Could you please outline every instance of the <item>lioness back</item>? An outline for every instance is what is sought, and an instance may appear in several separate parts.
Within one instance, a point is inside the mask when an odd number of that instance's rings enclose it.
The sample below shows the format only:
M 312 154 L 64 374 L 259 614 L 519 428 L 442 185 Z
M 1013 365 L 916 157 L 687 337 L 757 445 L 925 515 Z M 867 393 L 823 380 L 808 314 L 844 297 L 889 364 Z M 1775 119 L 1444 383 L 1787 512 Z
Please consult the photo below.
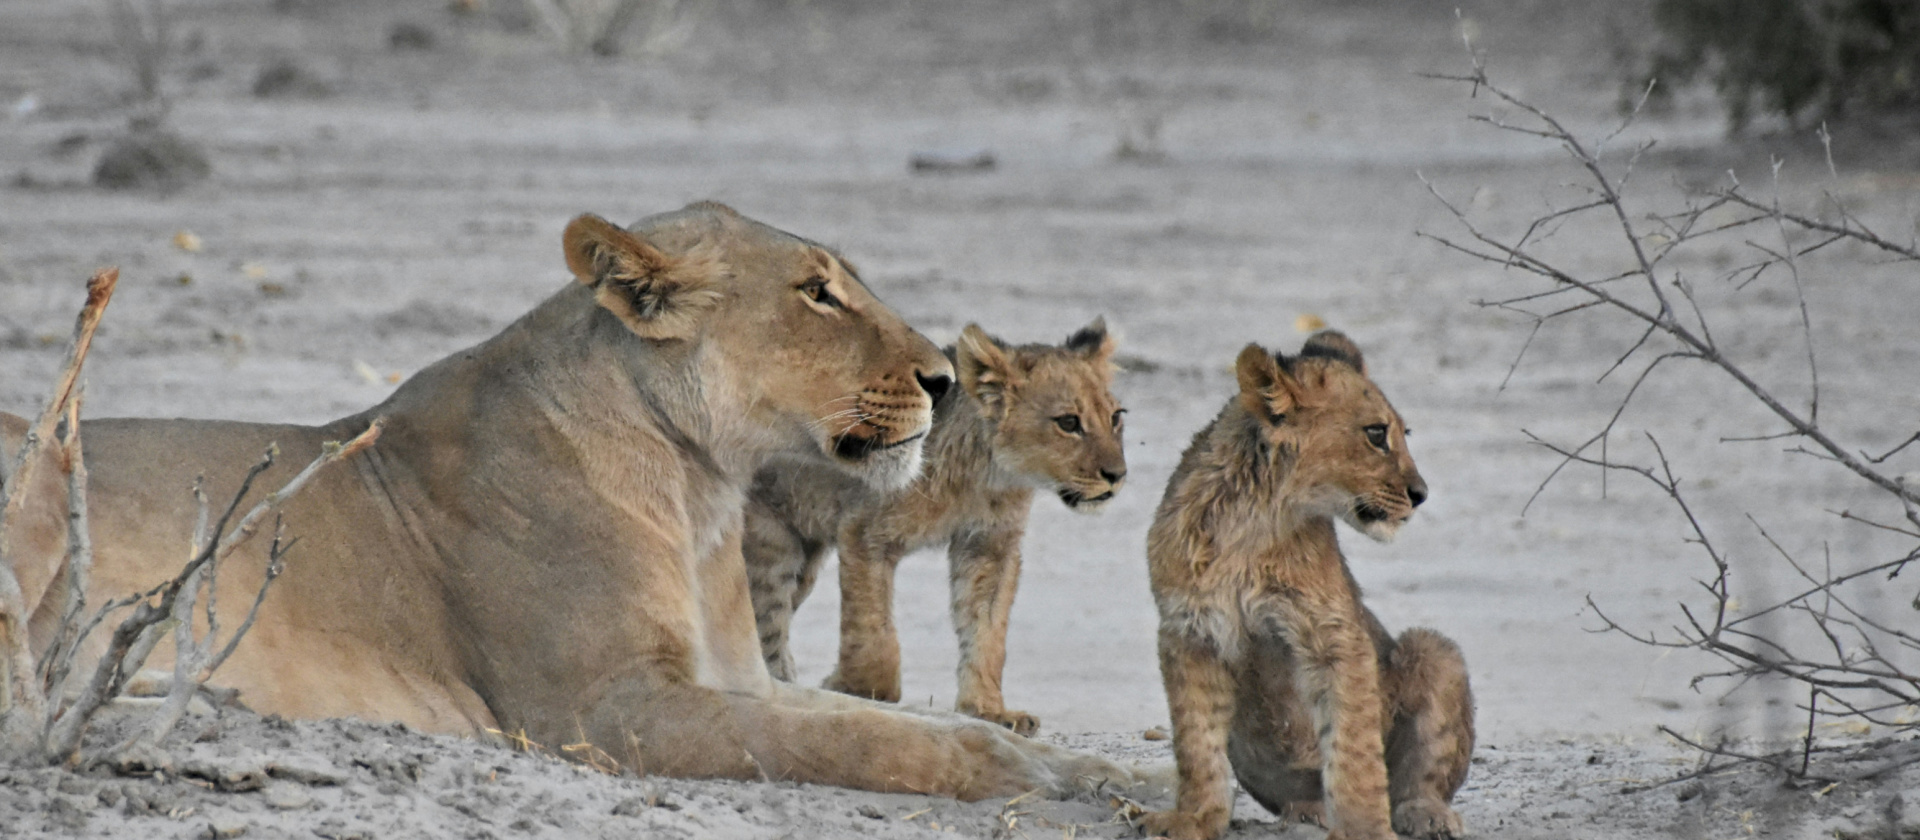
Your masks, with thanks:
M 1457 837 L 1463 827 L 1448 802 L 1464 780 L 1472 745 L 1472 706 L 1464 661 L 1450 640 L 1420 628 L 1393 638 L 1364 604 L 1337 542 L 1335 519 L 1379 540 L 1390 539 L 1426 497 L 1427 488 L 1407 451 L 1404 423 L 1367 374 L 1361 352 L 1343 334 L 1315 334 L 1296 357 L 1276 356 L 1249 344 L 1236 363 L 1240 392 L 1195 436 L 1170 481 L 1149 533 L 1149 571 L 1160 618 L 1159 649 L 1180 780 L 1175 809 L 1145 816 L 1150 832 L 1188 840 L 1217 838 L 1232 816 L 1232 773 L 1258 802 L 1285 819 L 1324 822 L 1332 837 L 1392 840 L 1395 830 L 1422 838 Z
M 1058 345 L 1008 346 L 970 324 L 950 354 L 962 385 L 938 401 L 923 474 L 903 491 L 876 492 L 826 468 L 778 462 L 757 474 L 750 499 L 745 547 L 763 650 L 775 678 L 791 680 L 795 674 L 786 639 L 791 616 L 810 591 L 828 548 L 838 548 L 842 613 L 838 664 L 825 686 L 858 696 L 897 702 L 900 695 L 900 658 L 891 612 L 894 565 L 909 551 L 945 544 L 950 557 L 953 619 L 960 645 L 956 709 L 1029 735 L 1038 727 L 1033 715 L 1006 709 L 1001 688 L 1006 630 L 1020 569 L 1019 548 L 1035 489 L 1048 489 L 1074 510 L 1093 511 L 1118 492 L 1126 473 L 1121 431 L 1123 410 L 1111 393 L 1113 339 L 1099 319 Z

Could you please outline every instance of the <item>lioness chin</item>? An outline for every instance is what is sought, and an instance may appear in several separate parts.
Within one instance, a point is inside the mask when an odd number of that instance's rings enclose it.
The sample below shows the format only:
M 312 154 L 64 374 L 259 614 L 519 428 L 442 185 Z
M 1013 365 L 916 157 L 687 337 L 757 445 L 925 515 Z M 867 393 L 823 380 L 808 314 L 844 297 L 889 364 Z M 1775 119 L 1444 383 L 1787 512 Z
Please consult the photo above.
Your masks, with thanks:
M 384 417 L 379 444 L 321 475 L 283 509 L 287 534 L 299 538 L 250 635 L 217 676 L 255 710 L 297 717 L 352 716 L 456 733 L 513 732 L 552 748 L 586 742 L 633 771 L 686 777 L 768 778 L 972 798 L 1132 778 L 1128 770 L 952 714 L 913 712 L 770 681 L 760 652 L 740 549 L 745 483 L 774 456 L 830 461 L 890 488 L 913 478 L 935 398 L 953 382 L 948 359 L 880 302 L 836 253 L 713 204 L 698 204 L 622 229 L 591 215 L 574 219 L 563 238 L 573 282 L 491 339 L 427 367 L 375 408 L 319 427 L 189 420 L 110 419 L 84 422 L 96 558 L 88 598 L 99 604 L 171 577 L 194 528 L 191 480 L 204 473 L 209 497 L 231 496 L 242 473 L 273 442 L 283 457 L 256 487 L 277 487 L 328 440 L 344 439 Z M 12 555 L 41 644 L 62 604 L 64 533 L 35 533 L 16 542 L 44 549 Z M 249 546 L 224 563 L 220 587 L 250 594 L 262 583 L 265 546 Z M 0 414 L 0 449 L 17 452 L 25 422 Z M 221 623 L 237 627 L 250 598 L 220 597 Z M 65 524 L 64 514 L 20 520 Z M 64 495 L 34 503 L 63 507 Z

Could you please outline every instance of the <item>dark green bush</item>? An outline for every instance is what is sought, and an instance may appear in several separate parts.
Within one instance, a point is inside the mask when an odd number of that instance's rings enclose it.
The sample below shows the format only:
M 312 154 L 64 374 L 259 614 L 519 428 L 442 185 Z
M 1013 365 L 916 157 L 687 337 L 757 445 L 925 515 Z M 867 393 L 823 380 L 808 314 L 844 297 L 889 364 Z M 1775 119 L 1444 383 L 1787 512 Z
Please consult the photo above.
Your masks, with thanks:
M 1757 113 L 1778 114 L 1792 123 L 1836 119 L 1849 112 L 1920 111 L 1920 3 L 1915 0 L 1656 0 L 1653 15 L 1661 36 L 1641 83 L 1649 76 L 1658 80 L 1657 95 L 1705 75 L 1713 83 L 1735 129 L 1743 128 Z

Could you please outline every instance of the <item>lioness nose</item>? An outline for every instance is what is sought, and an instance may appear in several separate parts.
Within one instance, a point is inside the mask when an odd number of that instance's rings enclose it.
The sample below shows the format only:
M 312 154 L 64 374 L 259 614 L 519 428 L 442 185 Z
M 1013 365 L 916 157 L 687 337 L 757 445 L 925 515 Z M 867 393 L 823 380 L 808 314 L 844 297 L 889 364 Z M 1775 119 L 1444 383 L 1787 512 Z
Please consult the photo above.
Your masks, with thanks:
M 916 379 L 924 391 L 936 402 L 948 391 L 952 384 L 952 378 L 943 374 L 927 375 L 916 371 Z
M 1407 487 L 1407 495 L 1412 506 L 1418 507 L 1428 498 L 1428 490 L 1423 480 L 1416 478 Z
M 1103 468 L 1099 471 L 1101 476 L 1111 484 L 1118 484 L 1121 480 L 1125 478 L 1126 472 L 1123 468 L 1117 471 Z

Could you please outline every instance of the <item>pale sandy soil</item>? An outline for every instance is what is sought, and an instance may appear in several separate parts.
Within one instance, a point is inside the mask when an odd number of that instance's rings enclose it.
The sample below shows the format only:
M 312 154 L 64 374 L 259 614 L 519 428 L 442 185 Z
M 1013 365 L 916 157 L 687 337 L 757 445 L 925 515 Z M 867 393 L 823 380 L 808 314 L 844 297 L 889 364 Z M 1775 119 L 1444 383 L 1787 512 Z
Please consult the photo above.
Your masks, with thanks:
M 1390 626 L 1433 625 L 1461 642 L 1472 670 L 1483 747 L 1458 805 L 1481 837 L 1814 836 L 1879 827 L 1890 794 L 1920 788 L 1920 776 L 1789 792 L 1761 775 L 1620 794 L 1691 768 L 1653 729 L 1794 735 L 1792 698 L 1687 681 L 1714 663 L 1596 633 L 1588 595 L 1629 627 L 1666 629 L 1708 569 L 1669 504 L 1646 487 L 1574 471 L 1525 506 L 1554 464 L 1520 432 L 1577 441 L 1604 422 L 1624 384 L 1594 382 L 1636 334 L 1595 317 L 1543 333 L 1502 389 L 1528 324 L 1472 302 L 1522 290 L 1516 277 L 1445 252 L 1415 233 L 1457 231 L 1419 177 L 1507 233 L 1579 194 L 1556 148 L 1468 122 L 1488 101 L 1413 73 L 1464 69 L 1459 33 L 1470 30 L 1506 84 L 1597 138 L 1617 120 L 1611 48 L 1634 32 L 1634 6 L 1602 14 L 1577 3 L 1481 2 L 1445 9 L 1415 2 L 1289 3 L 1275 31 L 1247 45 L 1150 36 L 1152 20 L 1089 20 L 1075 4 L 968 3 L 857 15 L 836 4 L 714 3 L 682 44 L 608 60 L 564 56 L 538 35 L 450 17 L 438 3 L 256 3 L 177 0 L 178 33 L 199 44 L 168 75 L 173 127 L 208 150 L 212 179 L 172 194 L 104 192 L 87 184 L 94 158 L 126 119 L 106 28 L 92 5 L 0 0 L 0 345 L 0 411 L 36 409 L 89 271 L 116 263 L 126 274 L 88 369 L 90 414 L 321 421 L 376 403 L 403 376 L 494 331 L 565 281 L 557 244 L 564 220 L 583 210 L 625 220 L 710 197 L 845 251 L 880 295 L 938 342 L 973 320 L 1012 340 L 1057 339 L 1101 313 L 1121 334 L 1132 484 L 1099 518 L 1037 505 L 1010 640 L 1008 698 L 1075 745 L 1164 761 L 1137 733 L 1165 722 L 1141 546 L 1154 503 L 1185 441 L 1233 388 L 1228 362 L 1249 339 L 1291 349 L 1307 313 L 1350 332 L 1408 423 L 1433 499 L 1394 545 L 1346 541 L 1373 608 Z M 249 836 L 773 836 L 993 834 L 1004 803 L 961 804 L 774 785 L 615 780 L 487 747 L 344 723 L 271 725 L 243 715 L 193 725 L 212 734 L 190 750 L 264 766 L 292 752 L 331 766 L 343 785 L 301 788 L 309 804 L 280 810 L 262 792 L 216 793 L 197 785 L 16 771 L 0 789 L 0 832 L 190 837 L 220 814 L 255 826 Z M 1803 556 L 1830 550 L 1837 567 L 1884 560 L 1902 544 L 1838 521 L 1830 510 L 1886 510 L 1851 477 L 1771 445 L 1717 442 L 1777 430 L 1721 382 L 1689 370 L 1643 388 L 1621 440 L 1658 428 L 1710 525 L 1735 555 L 1766 555 L 1746 513 Z M 1810 262 L 1804 279 L 1822 359 L 1822 418 L 1864 449 L 1882 452 L 1913 432 L 1920 409 L 1920 298 L 1912 268 L 1846 249 Z M 1614 145 L 1659 140 L 1634 179 L 1668 203 L 1732 170 L 1747 184 L 1768 183 L 1768 154 L 1780 154 L 1786 199 L 1805 205 L 1828 190 L 1893 238 L 1911 239 L 1920 202 L 1920 157 L 1900 142 L 1840 146 L 1834 173 L 1806 141 L 1722 143 L 1717 114 L 1699 97 L 1637 124 Z M 1794 296 L 1765 287 L 1708 295 L 1724 342 L 1785 395 L 1806 399 Z M 954 657 L 941 561 L 930 553 L 903 566 L 898 606 L 909 702 L 950 703 Z M 837 601 L 829 585 L 799 615 L 795 648 L 806 681 L 830 670 Z M 1094 801 L 1045 805 L 1015 826 L 1028 836 L 1123 833 Z M 336 91 L 327 97 L 259 99 L 249 93 L 258 70 L 277 56 L 296 58 Z M 981 174 L 913 175 L 905 164 L 915 150 L 991 148 L 999 165 Z M 1594 271 L 1620 263 L 1620 244 L 1600 230 L 1566 230 L 1556 242 L 1570 264 Z M 1164 161 L 1116 161 L 1119 136 L 1158 116 Z M 431 51 L 390 52 L 385 33 L 399 20 L 420 21 L 438 36 Z M 1912 628 L 1912 582 L 1902 577 L 1873 605 Z M 157 816 L 126 805 L 129 783 L 161 790 Z M 654 791 L 668 807 L 614 807 Z M 181 229 L 204 243 L 192 254 L 172 244 Z

